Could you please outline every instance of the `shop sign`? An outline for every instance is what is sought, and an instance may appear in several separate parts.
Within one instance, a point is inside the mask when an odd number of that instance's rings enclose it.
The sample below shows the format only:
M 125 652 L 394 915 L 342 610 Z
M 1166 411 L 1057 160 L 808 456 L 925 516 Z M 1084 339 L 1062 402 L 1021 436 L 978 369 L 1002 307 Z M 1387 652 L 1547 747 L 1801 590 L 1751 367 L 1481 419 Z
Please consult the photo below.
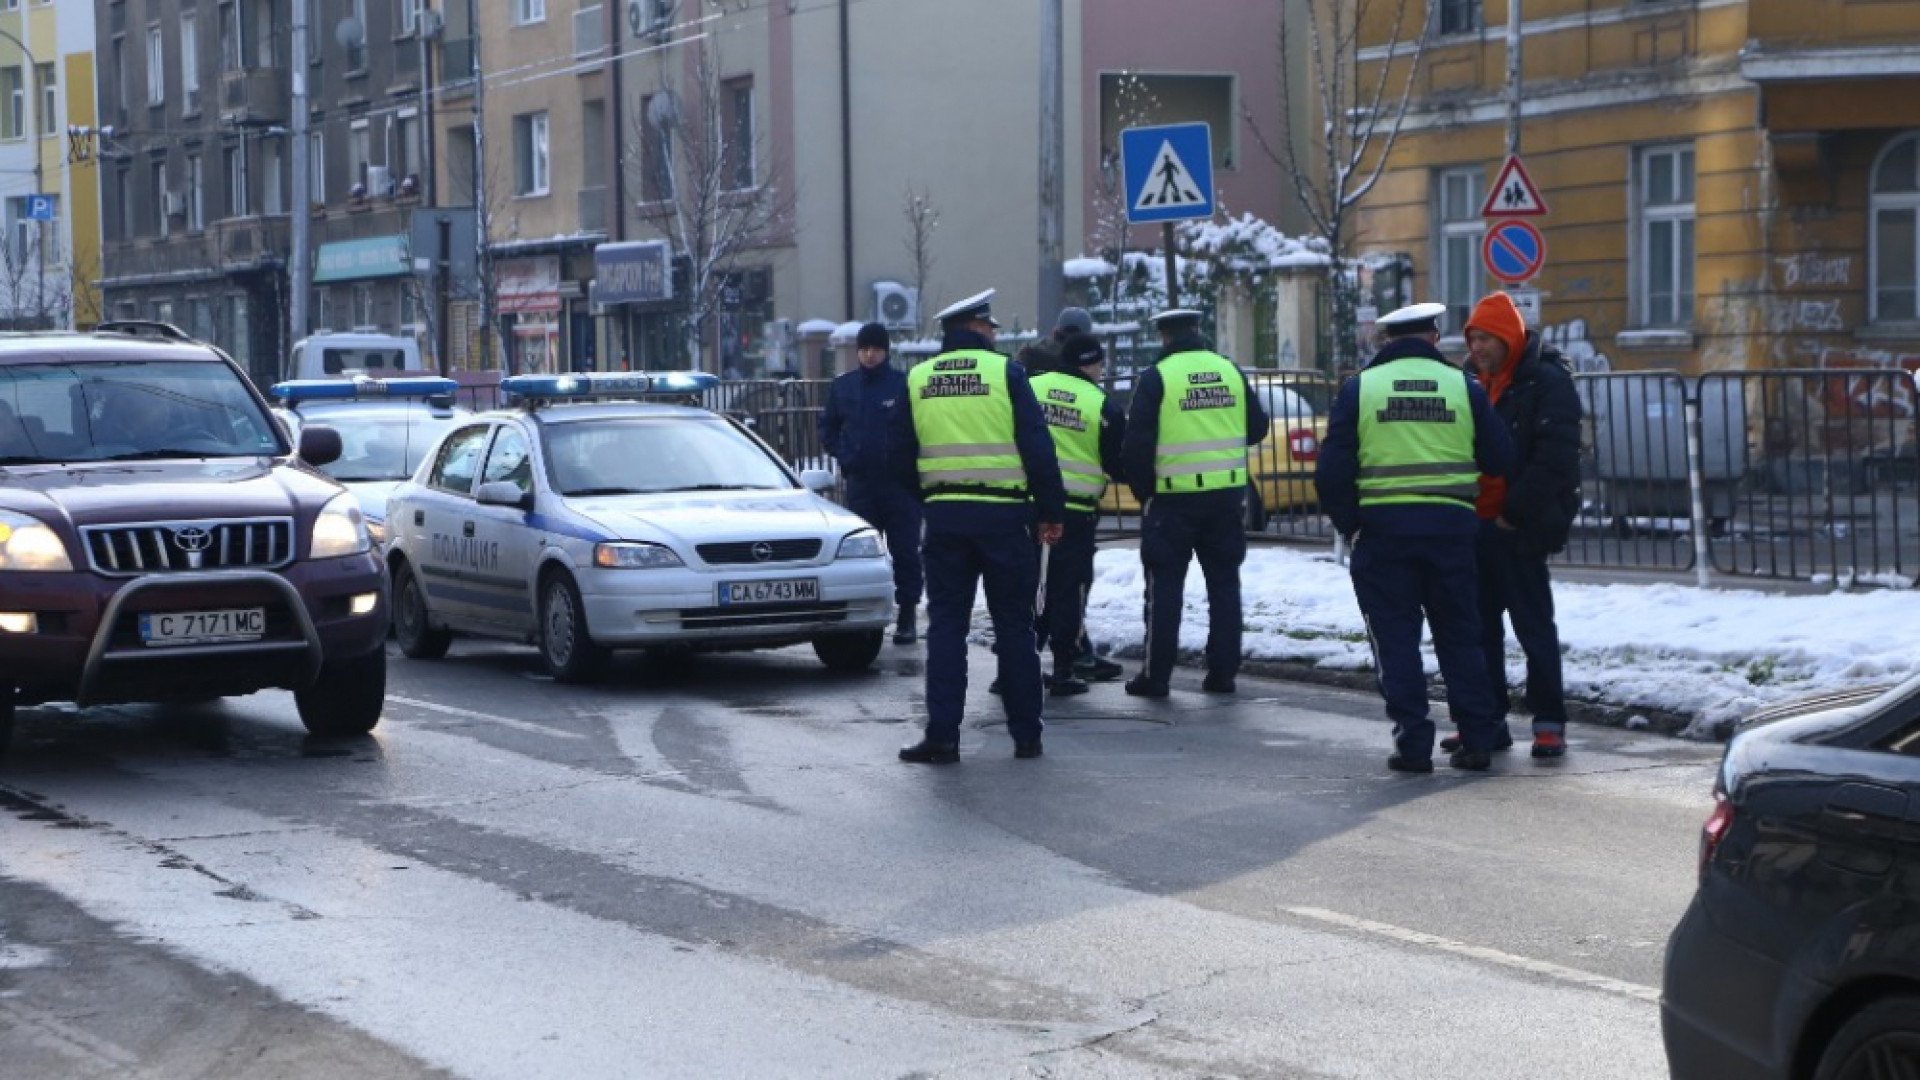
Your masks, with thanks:
M 497 266 L 497 309 L 502 314 L 554 313 L 561 309 L 559 259 L 556 255 L 533 258 L 501 261 Z
M 408 236 L 401 234 L 322 244 L 316 254 L 313 282 L 317 284 L 407 275 L 413 271 Z
M 672 261 L 668 244 L 662 240 L 604 244 L 598 245 L 594 250 L 595 278 L 592 294 L 594 301 L 601 304 L 652 303 L 672 300 Z

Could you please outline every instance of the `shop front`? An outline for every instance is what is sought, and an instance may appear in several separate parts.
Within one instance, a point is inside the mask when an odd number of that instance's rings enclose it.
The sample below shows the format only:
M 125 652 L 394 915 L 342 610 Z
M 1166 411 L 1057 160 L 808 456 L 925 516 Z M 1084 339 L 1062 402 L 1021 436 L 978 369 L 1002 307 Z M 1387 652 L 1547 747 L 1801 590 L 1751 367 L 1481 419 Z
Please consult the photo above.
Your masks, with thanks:
M 563 309 L 559 255 L 500 260 L 496 267 L 497 306 L 509 352 L 509 370 L 516 373 L 533 374 L 552 373 L 570 367 L 561 353 L 561 315 Z
M 658 367 L 677 368 L 685 365 L 686 347 L 683 312 L 676 302 L 672 252 L 666 241 L 603 243 L 594 248 L 594 278 L 591 288 L 592 304 L 611 318 L 617 327 L 607 366 L 614 370 Z
M 417 295 L 409 239 L 405 233 L 323 243 L 316 250 L 313 279 L 315 303 L 314 316 L 315 332 L 370 332 L 404 334 L 416 332 L 421 298 Z

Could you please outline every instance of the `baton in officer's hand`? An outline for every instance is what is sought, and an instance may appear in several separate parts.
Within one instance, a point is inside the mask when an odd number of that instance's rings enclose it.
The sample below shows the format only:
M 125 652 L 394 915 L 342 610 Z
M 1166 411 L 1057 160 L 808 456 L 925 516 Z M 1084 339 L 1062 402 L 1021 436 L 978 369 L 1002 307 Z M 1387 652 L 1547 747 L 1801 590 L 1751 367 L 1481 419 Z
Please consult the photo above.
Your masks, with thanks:
M 1037 617 L 1045 612 L 1045 601 L 1047 590 L 1047 583 L 1052 542 L 1044 540 L 1040 555 L 1040 563 L 1037 589 L 1033 609 Z M 1042 526 L 1042 535 L 1045 536 L 1044 530 L 1047 526 Z

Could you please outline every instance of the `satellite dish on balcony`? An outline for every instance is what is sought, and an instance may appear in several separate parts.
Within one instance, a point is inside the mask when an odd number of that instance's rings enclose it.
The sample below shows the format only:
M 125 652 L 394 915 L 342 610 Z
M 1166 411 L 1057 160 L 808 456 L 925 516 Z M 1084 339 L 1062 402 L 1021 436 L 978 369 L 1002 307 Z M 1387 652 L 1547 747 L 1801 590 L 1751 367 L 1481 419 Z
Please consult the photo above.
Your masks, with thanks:
M 351 50 L 361 47 L 365 41 L 365 28 L 357 18 L 348 17 L 341 20 L 336 27 L 336 40 L 343 49 Z
M 679 121 L 679 106 L 675 95 L 670 91 L 663 91 L 652 96 L 647 105 L 647 121 L 656 128 L 665 129 L 673 127 Z

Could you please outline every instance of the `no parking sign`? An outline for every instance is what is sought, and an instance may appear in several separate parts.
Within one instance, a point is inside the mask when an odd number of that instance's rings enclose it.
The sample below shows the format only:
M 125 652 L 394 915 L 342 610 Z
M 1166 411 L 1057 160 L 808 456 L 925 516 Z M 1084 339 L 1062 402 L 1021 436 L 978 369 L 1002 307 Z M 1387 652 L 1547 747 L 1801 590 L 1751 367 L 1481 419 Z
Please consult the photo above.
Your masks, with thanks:
M 1525 220 L 1511 219 L 1498 221 L 1490 226 L 1483 240 L 1481 253 L 1484 265 L 1491 276 L 1506 284 L 1515 285 L 1525 282 L 1538 274 L 1544 264 L 1546 253 L 1545 241 L 1538 229 Z

